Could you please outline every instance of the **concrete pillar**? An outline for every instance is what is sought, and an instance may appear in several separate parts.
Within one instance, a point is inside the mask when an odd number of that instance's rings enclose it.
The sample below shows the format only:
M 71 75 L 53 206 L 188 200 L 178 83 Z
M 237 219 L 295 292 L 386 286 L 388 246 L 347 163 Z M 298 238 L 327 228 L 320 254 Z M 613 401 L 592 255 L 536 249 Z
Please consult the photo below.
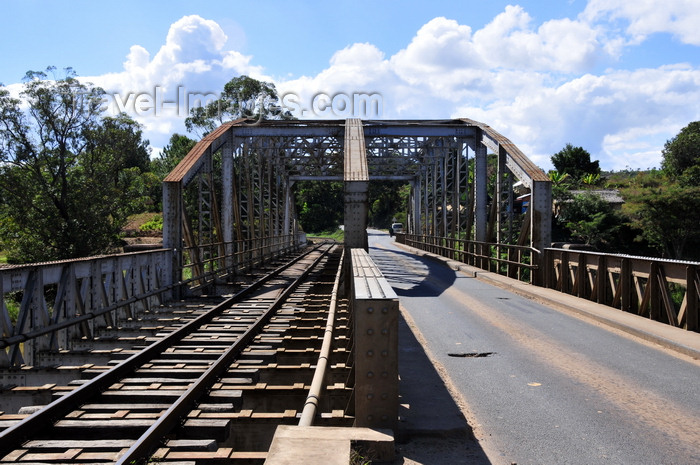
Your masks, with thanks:
M 351 248 L 361 248 L 366 250 L 368 246 L 367 237 L 368 199 L 368 182 L 351 181 L 344 183 L 344 228 L 345 246 Z
M 352 305 L 355 339 L 355 426 L 396 430 L 398 419 L 398 321 L 399 316 L 398 297 L 366 252 L 361 249 L 352 249 L 353 288 Z
M 551 189 L 551 182 L 547 181 L 533 181 L 532 185 L 530 206 L 531 212 L 531 247 L 543 252 L 545 248 L 551 247 L 552 198 Z M 540 285 L 544 276 L 535 276 L 534 284 Z

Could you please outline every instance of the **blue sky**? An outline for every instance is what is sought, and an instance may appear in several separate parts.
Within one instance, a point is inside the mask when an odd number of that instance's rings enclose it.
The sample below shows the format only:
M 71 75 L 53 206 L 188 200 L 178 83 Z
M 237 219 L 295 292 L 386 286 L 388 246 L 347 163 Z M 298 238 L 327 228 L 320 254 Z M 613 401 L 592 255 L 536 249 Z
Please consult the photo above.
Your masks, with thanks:
M 184 111 L 138 111 L 129 96 L 147 95 L 173 101 L 179 93 L 214 94 L 232 77 L 243 74 L 274 82 L 282 94 L 294 96 L 299 108 L 313 108 L 314 98 L 325 94 L 334 105 L 328 113 L 310 112 L 306 117 L 368 116 L 336 112 L 334 95 L 370 94 L 381 98 L 381 114 L 372 117 L 412 119 L 466 117 L 484 122 L 504 134 L 545 170 L 551 168 L 550 156 L 569 142 L 586 148 L 604 169 L 645 168 L 659 166 L 663 144 L 691 121 L 700 120 L 700 0 L 573 0 L 508 2 L 494 1 L 298 1 L 212 1 L 199 3 L 180 1 L 0 1 L 5 22 L 0 32 L 0 81 L 16 93 L 26 70 L 43 70 L 46 66 L 71 67 L 86 80 L 101 86 L 121 105 L 142 124 L 156 154 L 174 131 L 184 133 Z

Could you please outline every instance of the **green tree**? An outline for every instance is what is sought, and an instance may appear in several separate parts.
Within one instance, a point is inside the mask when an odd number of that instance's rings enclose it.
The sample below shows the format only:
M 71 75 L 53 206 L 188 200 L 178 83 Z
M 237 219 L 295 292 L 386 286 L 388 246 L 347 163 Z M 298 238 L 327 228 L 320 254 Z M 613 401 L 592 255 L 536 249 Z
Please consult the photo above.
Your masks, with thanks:
M 162 180 L 171 172 L 196 144 L 196 141 L 186 136 L 175 133 L 170 137 L 169 142 L 163 149 L 160 155 L 151 161 L 151 170 Z
M 141 126 L 127 115 L 123 113 L 115 117 L 106 117 L 102 119 L 99 125 L 94 128 L 87 128 L 84 135 L 86 143 L 84 153 L 84 165 L 89 166 L 94 170 L 96 176 L 111 172 L 113 185 L 119 188 L 123 177 L 122 170 L 136 168 L 136 173 L 142 173 L 150 170 L 150 149 L 148 140 L 143 140 Z
M 641 193 L 631 199 L 630 211 L 636 226 L 640 229 L 642 237 L 654 245 L 668 257 L 678 259 L 700 259 L 698 248 L 700 244 L 700 187 L 695 186 L 687 187 L 676 185 L 672 185 L 657 189 L 652 189 Z
M 679 176 L 678 181 L 680 185 L 685 187 L 700 186 L 700 164 L 697 164 L 688 168 L 684 170 L 682 174 Z
M 695 166 L 700 165 L 700 120 L 689 124 L 685 127 L 673 138 L 665 143 L 662 153 L 663 158 L 662 167 L 666 172 L 672 176 L 679 176 L 686 170 Z
M 154 211 L 162 211 L 162 194 L 163 196 L 162 182 L 167 175 L 178 165 L 196 144 L 196 141 L 186 136 L 175 133 L 170 137 L 169 142 L 163 149 L 159 156 L 151 160 L 151 170 L 157 182 L 153 186 L 151 193 L 151 197 L 155 206 Z M 191 202 L 186 202 L 188 206 Z
M 588 173 L 581 178 L 581 182 L 586 185 L 589 186 L 595 186 L 600 180 L 600 174 L 598 174 Z
M 208 133 L 225 122 L 241 118 L 247 118 L 257 121 L 267 119 L 292 119 L 291 114 L 280 107 L 279 97 L 274 84 L 257 80 L 243 75 L 232 79 L 226 84 L 218 99 L 204 106 L 195 107 L 191 110 L 190 115 L 185 121 L 188 132 L 197 132 L 201 135 Z
M 604 212 L 599 212 L 593 214 L 589 219 L 585 219 L 574 222 L 567 222 L 566 226 L 571 231 L 572 237 L 581 240 L 587 245 L 597 245 L 604 241 L 609 240 L 613 231 L 606 230 L 604 226 L 606 215 Z
M 344 214 L 343 184 L 339 182 L 322 182 L 304 181 L 294 184 L 296 204 L 299 220 L 304 231 L 315 233 L 334 230 L 342 223 Z
M 401 222 L 405 220 L 405 213 L 407 209 L 407 203 L 408 197 L 406 189 L 401 187 L 405 184 L 395 181 L 378 181 L 370 183 L 368 195 L 369 199 L 369 225 L 381 228 L 387 228 L 392 223 L 394 218 Z
M 569 142 L 563 149 L 552 156 L 551 160 L 557 171 L 561 173 L 566 173 L 577 182 L 588 174 L 599 175 L 601 171 L 599 165 L 599 161 L 591 161 L 590 153 L 581 147 L 575 147 Z
M 113 118 L 101 118 L 104 90 L 89 84 L 80 83 L 71 69 L 66 69 L 65 77 L 49 79 L 47 74 L 56 70 L 49 67 L 46 72 L 28 72 L 19 99 L 13 98 L 5 88 L 0 87 L 0 243 L 7 253 L 10 262 L 31 262 L 84 256 L 105 252 L 117 243 L 121 229 L 128 215 L 144 208 L 142 169 L 148 158 L 148 142 L 142 140 L 139 125 L 124 115 Z
M 587 244 L 605 250 L 614 249 L 613 243 L 617 232 L 626 221 L 622 215 L 613 209 L 611 205 L 595 194 L 588 193 L 575 195 L 562 209 L 557 220 L 568 229 L 571 238 L 583 241 Z
M 562 173 L 557 171 L 549 171 L 548 176 L 552 183 L 552 198 L 554 206 L 555 217 L 559 216 L 563 204 L 571 199 L 571 192 L 570 194 L 571 185 L 569 182 L 570 175 L 566 173 Z

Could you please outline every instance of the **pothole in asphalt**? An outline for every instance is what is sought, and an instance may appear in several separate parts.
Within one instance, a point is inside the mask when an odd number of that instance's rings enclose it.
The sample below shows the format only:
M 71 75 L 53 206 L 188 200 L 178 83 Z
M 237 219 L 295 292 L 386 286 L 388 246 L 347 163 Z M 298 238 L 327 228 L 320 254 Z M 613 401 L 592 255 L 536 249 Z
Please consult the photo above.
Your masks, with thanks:
M 448 353 L 447 355 L 451 357 L 468 358 L 477 358 L 488 357 L 495 354 L 495 352 L 471 352 L 469 353 Z

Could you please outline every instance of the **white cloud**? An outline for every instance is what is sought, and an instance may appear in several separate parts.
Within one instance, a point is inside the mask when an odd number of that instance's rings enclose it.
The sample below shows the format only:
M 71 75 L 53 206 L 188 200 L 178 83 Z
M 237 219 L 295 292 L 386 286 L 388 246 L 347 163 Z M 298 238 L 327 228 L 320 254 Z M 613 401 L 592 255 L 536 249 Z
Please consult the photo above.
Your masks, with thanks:
M 549 157 L 568 143 L 583 146 L 599 159 L 604 169 L 623 169 L 627 166 L 660 166 L 662 144 L 689 122 L 700 118 L 700 110 L 687 102 L 700 100 L 700 71 L 687 66 L 668 66 L 663 68 L 612 72 L 601 76 L 585 75 L 555 87 L 543 87 L 536 93 L 524 94 L 513 100 L 496 100 L 485 108 L 476 108 L 467 104 L 456 109 L 455 114 L 476 114 L 501 132 L 519 145 L 523 144 L 531 148 L 528 155 L 549 167 Z
M 700 45 L 700 6 L 696 0 L 665 0 L 661 2 L 657 0 L 589 0 L 587 6 L 582 15 L 584 19 L 591 22 L 610 23 L 616 21 L 624 21 L 627 25 L 625 31 L 631 44 L 637 44 L 643 41 L 648 35 L 656 33 L 668 33 L 675 36 L 684 43 L 694 45 Z
M 191 15 L 182 18 L 171 25 L 164 44 L 153 57 L 143 46 L 133 44 L 126 58 L 123 71 L 97 76 L 88 76 L 81 79 L 103 87 L 110 96 L 108 103 L 113 114 L 123 109 L 144 126 L 145 132 L 154 144 L 163 146 L 173 132 L 184 132 L 184 119 L 188 113 L 186 95 L 217 95 L 231 78 L 244 74 L 266 80 L 271 79 L 264 75 L 262 67 L 251 64 L 252 58 L 236 51 L 223 49 L 228 38 L 219 25 L 214 21 Z
M 303 83 L 310 88 L 328 86 L 347 92 L 349 84 L 372 82 L 383 93 L 386 118 L 427 118 L 468 117 L 487 123 L 511 139 L 535 161 L 545 168 L 551 167 L 550 157 L 567 143 L 584 146 L 607 169 L 623 169 L 629 166 L 646 167 L 660 165 L 662 144 L 689 122 L 700 118 L 700 108 L 687 102 L 700 101 L 700 71 L 688 65 L 670 65 L 658 68 L 627 71 L 610 70 L 600 74 L 591 73 L 600 61 L 614 58 L 613 53 L 621 51 L 622 43 L 617 39 L 610 40 L 600 35 L 599 25 L 592 26 L 585 19 L 573 20 L 567 19 L 551 20 L 537 26 L 522 8 L 509 6 L 490 23 L 476 31 L 453 20 L 441 17 L 431 20 L 420 29 L 406 47 L 387 59 L 371 44 L 357 44 L 337 54 L 326 69 L 314 77 L 307 77 L 286 83 L 293 86 Z M 337 58 L 346 53 L 354 57 L 351 66 Z
M 521 6 L 507 6 L 505 10 L 481 30 L 474 33 L 474 44 L 480 55 L 492 68 L 507 68 L 516 69 L 567 72 L 574 72 L 589 69 L 603 56 L 604 52 L 597 40 L 597 33 L 586 23 L 566 18 L 547 21 L 535 30 L 531 27 L 532 19 Z
M 435 18 L 421 28 L 408 46 L 390 59 L 398 74 L 406 81 L 413 84 L 423 81 L 432 81 L 435 76 L 447 74 L 452 76 L 457 70 L 469 80 L 481 78 L 477 70 L 503 70 L 571 72 L 591 69 L 606 53 L 596 39 L 596 32 L 585 23 L 568 19 L 546 21 L 535 31 L 531 26 L 532 18 L 520 6 L 509 6 L 482 29 L 472 33 L 472 28 L 443 17 Z
M 320 95 L 329 104 L 333 99 L 360 93 L 381 95 L 382 118 L 419 119 L 466 117 L 487 123 L 513 141 L 542 168 L 551 168 L 550 156 L 569 142 L 587 148 L 605 169 L 658 166 L 663 143 L 691 121 L 700 119 L 700 107 L 691 103 L 700 101 L 700 70 L 684 63 L 650 69 L 597 71 L 601 62 L 611 62 L 633 42 L 631 38 L 685 24 L 679 15 L 688 2 L 669 0 L 669 14 L 652 20 L 652 3 L 643 1 L 628 5 L 624 0 L 591 0 L 580 17 L 549 20 L 539 24 L 520 6 L 510 6 L 478 31 L 445 17 L 434 18 L 421 27 L 406 47 L 389 57 L 373 43 L 356 43 L 336 52 L 321 73 L 288 80 L 278 79 L 275 83 L 300 118 L 338 118 L 369 115 L 317 111 L 313 104 Z M 271 81 L 252 57 L 227 48 L 227 36 L 216 22 L 189 15 L 172 24 L 163 46 L 153 55 L 139 44 L 131 47 L 121 72 L 84 78 L 126 97 L 140 93 L 153 94 L 158 86 L 165 101 L 175 100 L 179 88 L 185 92 L 216 95 L 232 77 L 244 74 Z M 136 116 L 146 127 L 146 135 L 157 148 L 165 145 L 172 132 L 184 132 L 184 114 L 171 109 L 154 118 L 152 114 Z M 629 32 L 620 32 L 618 20 L 629 22 Z M 692 44 L 693 31 L 683 32 L 683 38 Z
M 422 77 L 438 73 L 450 72 L 455 69 L 474 68 L 483 68 L 485 64 L 480 58 L 472 43 L 471 28 L 463 25 L 459 25 L 456 21 L 440 17 L 430 21 L 421 28 L 408 46 L 392 57 L 392 64 L 403 79 L 410 83 L 418 83 Z
M 303 118 L 341 118 L 356 115 L 352 114 L 345 114 L 345 108 L 326 108 L 325 104 L 330 104 L 335 95 L 347 96 L 352 102 L 354 94 L 383 94 L 382 108 L 387 105 L 386 99 L 392 92 L 382 92 L 388 89 L 395 90 L 401 88 L 401 83 L 392 71 L 384 55 L 376 46 L 365 43 L 357 43 L 335 53 L 330 60 L 330 66 L 313 77 L 306 76 L 296 79 L 277 83 L 278 92 L 284 96 L 283 102 L 291 108 L 296 116 Z M 345 98 L 340 98 L 341 104 Z

